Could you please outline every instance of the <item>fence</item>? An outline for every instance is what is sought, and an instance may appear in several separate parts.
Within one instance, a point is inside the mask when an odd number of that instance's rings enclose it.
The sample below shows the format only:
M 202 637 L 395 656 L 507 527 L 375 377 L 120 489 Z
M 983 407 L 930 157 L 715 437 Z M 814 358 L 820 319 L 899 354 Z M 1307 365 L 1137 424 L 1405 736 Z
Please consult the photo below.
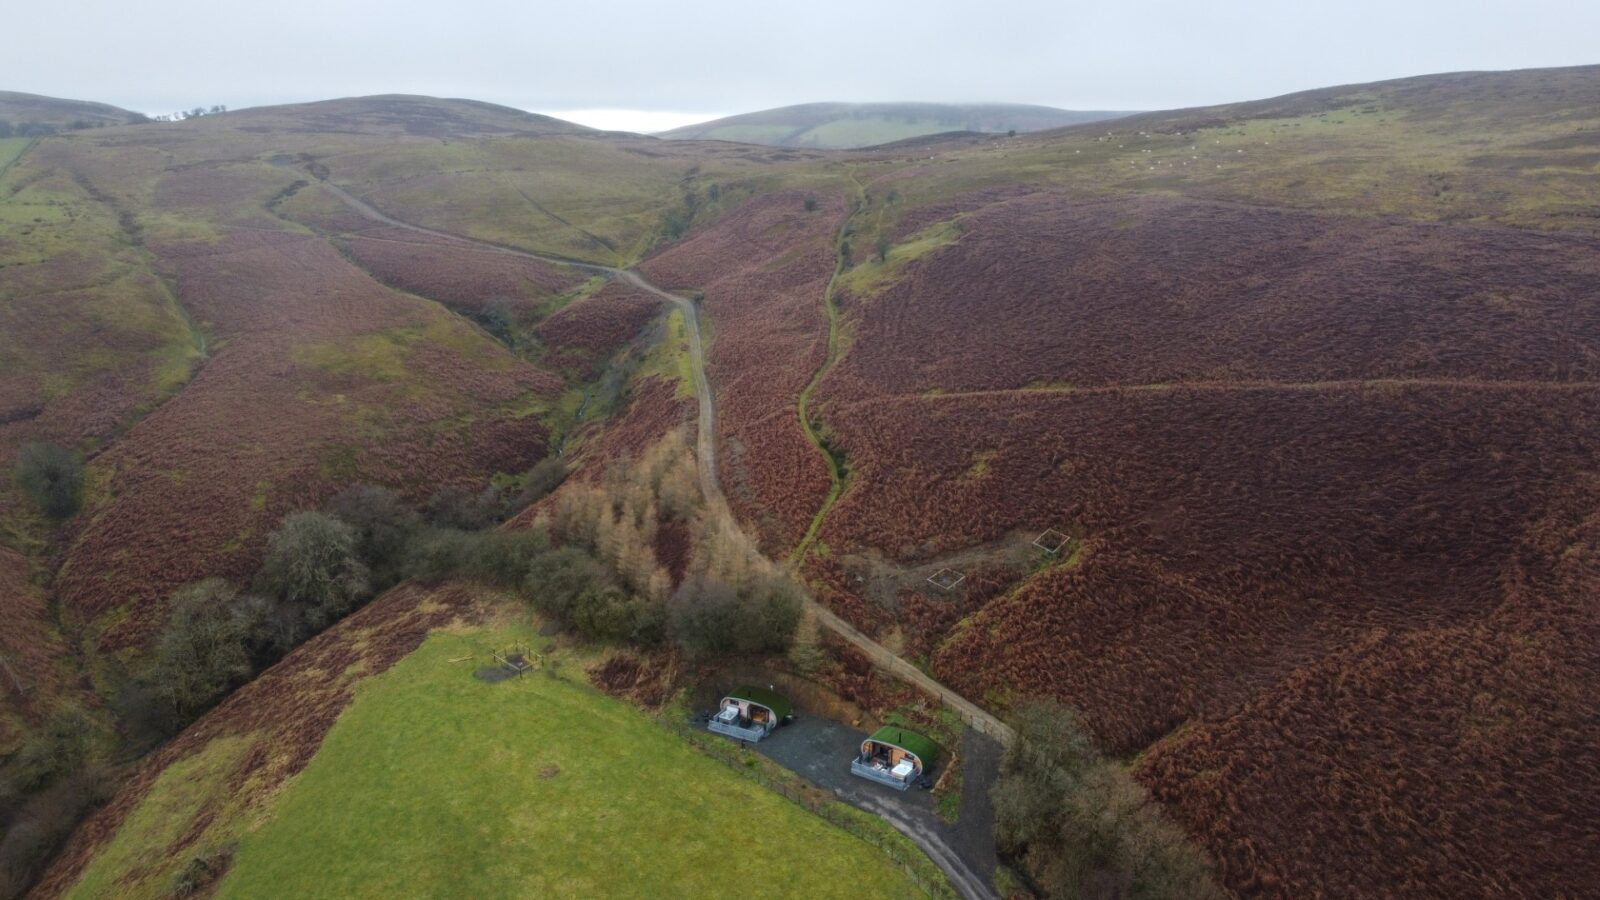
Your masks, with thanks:
M 727 740 L 709 737 L 709 732 L 675 721 L 672 727 L 697 748 L 765 787 L 883 852 L 927 895 L 938 900 L 956 900 L 958 895 L 937 865 L 905 836 L 884 820 L 834 799 L 819 789 L 811 788 L 796 775 L 780 768 L 770 761 L 739 748 Z

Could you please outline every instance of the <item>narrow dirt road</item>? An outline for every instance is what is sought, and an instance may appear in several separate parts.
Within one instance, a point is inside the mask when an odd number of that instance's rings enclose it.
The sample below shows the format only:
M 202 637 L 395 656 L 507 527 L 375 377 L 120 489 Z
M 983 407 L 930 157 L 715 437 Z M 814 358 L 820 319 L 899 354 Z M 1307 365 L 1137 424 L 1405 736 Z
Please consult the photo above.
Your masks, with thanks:
M 738 528 L 718 481 L 715 401 L 707 376 L 697 308 L 691 300 L 656 287 L 633 270 L 588 263 L 552 255 L 540 254 L 440 231 L 394 219 L 328 181 L 317 182 L 362 216 L 384 224 L 451 241 L 553 264 L 566 265 L 616 278 L 673 304 L 683 313 L 698 407 L 696 450 L 701 488 L 712 509 Z M 808 595 L 805 603 L 820 625 L 837 634 L 879 666 L 943 702 L 961 716 L 968 724 L 1009 746 L 1015 733 L 1003 722 L 871 639 Z
M 693 301 L 657 287 L 632 270 L 535 253 L 420 226 L 394 219 L 330 182 L 320 179 L 317 183 L 368 220 L 453 242 L 544 262 L 569 266 L 613 277 L 673 304 L 683 314 L 699 411 L 696 444 L 699 481 L 709 507 L 736 529 L 740 527 L 721 489 L 716 462 L 715 400 L 705 370 L 705 358 L 697 309 Z M 954 711 L 969 725 L 1008 746 L 1016 736 L 1009 726 L 882 646 L 806 594 L 805 606 L 819 624 L 843 638 L 876 665 L 934 697 Z M 921 847 L 948 876 L 964 898 L 994 898 L 992 887 L 974 876 L 941 842 L 931 841 L 925 832 L 900 818 L 886 814 L 882 816 Z
M 704 495 L 716 514 L 725 516 L 738 528 L 720 488 L 717 474 L 714 400 L 706 374 L 697 308 L 691 300 L 660 289 L 632 270 L 589 263 L 558 256 L 535 253 L 420 226 L 393 218 L 334 184 L 324 180 L 316 183 L 364 217 L 383 224 L 453 242 L 552 264 L 564 265 L 618 279 L 631 286 L 674 304 L 684 317 L 694 383 L 700 412 L 698 416 L 696 446 L 699 478 Z
M 693 301 L 655 286 L 633 270 L 583 262 L 559 256 L 540 254 L 440 231 L 394 219 L 328 181 L 317 182 L 362 216 L 377 222 L 442 239 L 548 263 L 566 265 L 615 278 L 673 304 L 683 313 L 694 383 L 699 409 L 696 445 L 699 478 L 704 495 L 714 511 L 739 528 L 718 482 L 715 400 L 706 373 L 698 310 Z M 1008 745 L 1014 737 L 1012 728 L 885 648 L 807 595 L 807 605 L 822 626 L 836 633 L 878 665 L 950 706 L 970 725 Z

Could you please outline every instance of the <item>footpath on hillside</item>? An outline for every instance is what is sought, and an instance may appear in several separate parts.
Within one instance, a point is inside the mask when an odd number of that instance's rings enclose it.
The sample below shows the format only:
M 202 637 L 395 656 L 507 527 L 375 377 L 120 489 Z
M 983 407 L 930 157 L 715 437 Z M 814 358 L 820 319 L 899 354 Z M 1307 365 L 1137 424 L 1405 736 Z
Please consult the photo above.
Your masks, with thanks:
M 683 314 L 698 407 L 696 449 L 699 480 L 709 508 L 736 530 L 742 530 L 722 491 L 716 463 L 715 400 L 706 373 L 698 310 L 693 301 L 658 287 L 633 270 L 538 253 L 424 227 L 393 218 L 323 178 L 316 183 L 364 217 L 386 225 L 445 240 L 551 264 L 564 265 L 614 278 L 675 305 Z M 803 597 L 806 610 L 821 626 L 838 635 L 877 666 L 935 698 L 957 714 L 967 725 L 1005 747 L 1015 739 L 1014 731 L 1002 721 L 941 683 L 849 624 L 806 592 Z M 994 898 L 992 887 L 960 859 L 934 830 L 895 812 L 897 805 L 869 795 L 847 794 L 834 787 L 846 800 L 884 818 L 918 844 L 945 872 L 964 898 Z

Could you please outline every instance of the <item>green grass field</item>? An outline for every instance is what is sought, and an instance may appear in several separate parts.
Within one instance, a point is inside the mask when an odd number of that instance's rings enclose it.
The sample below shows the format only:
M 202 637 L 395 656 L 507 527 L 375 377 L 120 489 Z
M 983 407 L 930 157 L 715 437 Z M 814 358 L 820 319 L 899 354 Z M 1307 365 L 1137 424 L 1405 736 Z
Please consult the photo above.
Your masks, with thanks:
M 642 377 L 652 375 L 676 382 L 675 395 L 681 398 L 694 398 L 693 370 L 688 347 L 684 316 L 681 310 L 674 308 L 669 312 L 665 321 L 663 338 L 655 345 L 641 362 L 637 374 Z
M 491 686 L 470 675 L 492 646 L 539 641 L 526 626 L 432 634 L 419 649 L 382 675 L 364 682 L 306 770 L 261 810 L 233 811 L 234 826 L 210 831 L 203 843 L 239 842 L 232 866 L 219 887 L 217 897 L 538 896 L 542 897 L 921 896 L 912 883 L 884 854 L 697 751 L 632 707 L 588 687 L 574 663 Z M 202 796 L 216 796 L 210 773 L 226 772 L 236 750 L 225 740 L 168 771 L 75 886 L 73 897 L 104 896 L 123 873 L 152 866 L 176 872 L 188 859 L 162 856 Z M 167 876 L 139 882 L 162 893 L 172 880 Z
M 910 121 L 885 117 L 867 117 L 834 120 L 804 131 L 791 139 L 795 145 L 831 148 L 866 147 L 936 133 L 961 130 L 961 126 L 930 119 L 917 119 Z
M 451 895 L 570 896 L 909 896 L 916 892 L 879 852 L 698 754 L 635 710 L 583 686 L 542 673 L 494 686 L 470 678 L 470 665 L 448 662 L 485 646 L 478 635 L 435 634 L 410 658 L 366 685 L 268 824 L 243 842 L 219 897 Z
M 0 142 L 0 175 L 6 170 L 32 141 L 32 138 L 2 138 Z
M 1024 104 L 954 103 L 840 103 L 819 102 L 755 111 L 673 129 L 659 135 L 666 138 L 747 142 L 780 146 L 837 149 L 866 147 L 914 137 L 958 131 L 971 131 L 1004 134 L 1009 131 L 1026 132 L 1115 117 L 1116 113 L 1073 111 Z

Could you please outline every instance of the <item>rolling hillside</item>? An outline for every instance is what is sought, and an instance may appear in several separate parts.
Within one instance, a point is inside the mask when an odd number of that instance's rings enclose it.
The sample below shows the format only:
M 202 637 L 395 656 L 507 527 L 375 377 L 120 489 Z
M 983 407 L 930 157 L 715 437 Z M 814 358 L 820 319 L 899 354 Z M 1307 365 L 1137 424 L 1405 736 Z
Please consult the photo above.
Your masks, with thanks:
M 102 818 L 118 824 L 114 839 L 97 847 L 86 839 L 73 847 L 41 892 L 69 897 L 165 897 L 184 871 L 205 873 L 200 882 L 220 897 L 345 896 L 508 893 L 520 896 L 666 895 L 734 896 L 723 864 L 731 851 L 760 874 L 736 895 L 848 897 L 865 890 L 882 897 L 921 897 L 914 883 L 879 851 L 701 753 L 632 707 L 589 686 L 576 659 L 560 659 L 533 627 L 494 621 L 494 598 L 462 585 L 429 591 L 403 590 L 385 596 L 253 683 L 165 749 Z M 474 679 L 463 658 L 491 664 L 494 648 L 514 643 L 535 646 L 548 669 L 498 684 Z M 316 673 L 352 662 L 348 674 L 330 683 Z
M 714 322 L 750 316 L 783 336 L 714 380 L 736 385 L 780 359 L 784 378 L 761 381 L 811 422 L 730 401 L 719 425 L 732 445 L 761 449 L 722 460 L 736 506 L 779 557 L 795 551 L 829 603 L 972 697 L 1054 696 L 1085 713 L 1105 745 L 1138 761 L 1134 771 L 1206 841 L 1236 893 L 1382 895 L 1392 884 L 1457 894 L 1502 881 L 1573 893 L 1583 878 L 1532 847 L 1578 850 L 1584 807 L 1600 786 L 1593 733 L 1577 699 L 1600 685 L 1600 662 L 1585 639 L 1597 629 L 1595 518 L 1600 441 L 1595 422 L 1600 183 L 1594 177 L 1600 68 L 1435 76 L 1340 88 L 1229 107 L 1151 115 L 992 142 L 960 139 L 876 151 L 854 167 L 839 275 L 809 313 L 739 271 L 765 273 L 827 249 L 826 239 L 753 242 L 757 222 L 722 221 L 645 264 L 669 285 L 703 288 Z M 1037 572 L 1015 552 L 1048 528 L 1070 537 L 1069 555 Z M 1269 799 L 1293 782 L 1318 784 L 1318 799 L 1290 814 Z M 924 578 L 949 565 L 968 577 L 959 591 L 929 589 Z M 1281 772 L 1229 775 L 1259 752 Z M 817 435 L 816 464 L 797 463 L 788 449 Z M 1495 794 L 1472 792 L 1460 772 L 1495 778 Z M 1473 696 L 1438 687 L 1454 676 L 1482 686 Z M 1409 855 L 1369 850 L 1402 839 Z
M 66 130 L 126 124 L 143 121 L 144 115 L 103 103 L 64 99 L 11 91 L 0 91 L 0 122 L 19 129 L 28 126 L 45 126 L 59 130 Z
M 811 103 L 742 114 L 662 132 L 659 137 L 677 140 L 718 140 L 779 146 L 836 149 L 860 148 L 943 132 L 1005 133 L 1010 131 L 1029 132 L 1115 118 L 1125 113 L 1063 110 L 1050 107 L 1015 104 L 870 103 Z
M 275 524 L 357 482 L 374 482 L 431 516 L 437 490 L 490 494 L 559 450 L 572 487 L 633 483 L 612 471 L 697 415 L 685 311 L 700 317 L 717 481 L 742 529 L 852 626 L 997 715 L 1045 698 L 1073 707 L 1098 743 L 1208 855 L 1234 897 L 1585 896 L 1600 879 L 1593 811 L 1600 803 L 1600 415 L 1600 67 L 1419 77 L 983 139 L 971 135 L 843 153 L 824 144 L 890 142 L 925 124 L 835 110 L 676 141 L 598 132 L 481 103 L 406 97 L 361 97 L 15 143 L 0 187 L 0 463 L 45 439 L 87 454 L 81 513 L 52 521 L 10 480 L 0 489 L 0 610 L 22 627 L 1 634 L 0 752 L 13 762 L 75 709 L 110 735 L 126 729 L 121 680 L 148 670 L 183 585 L 212 576 L 252 591 Z M 905 887 L 878 855 L 698 758 L 575 672 L 617 648 L 538 632 L 526 612 L 485 583 L 401 584 L 293 651 L 140 762 L 46 872 L 40 894 L 165 893 L 192 864 L 223 895 L 271 892 L 315 854 L 360 856 L 337 877 L 354 894 L 446 876 L 419 836 L 450 794 L 474 799 L 449 813 L 455 845 L 556 842 L 577 781 L 593 785 L 581 834 L 635 849 L 656 829 L 684 838 L 684 859 L 702 859 L 710 820 L 775 867 L 785 858 L 721 793 L 792 824 L 818 858 L 858 861 L 883 892 Z M 656 527 L 665 500 L 626 502 L 595 543 L 677 565 L 656 596 L 672 594 L 694 554 L 732 555 L 727 533 Z M 679 800 L 634 821 L 608 817 L 631 803 L 556 725 L 599 719 L 622 736 L 614 763 L 645 746 Z M 806 651 L 761 663 L 875 714 L 910 705 L 908 692 L 835 644 L 813 640 Z M 541 863 L 536 846 L 495 871 L 507 883 L 558 894 L 606 891 L 605 856 L 586 846 Z M 514 706 L 452 665 L 518 641 L 564 660 Z M 325 828 L 330 814 L 354 805 L 398 829 L 394 844 Z M 574 264 L 623 266 L 689 299 L 671 316 L 641 287 Z M 545 803 L 531 819 L 485 781 L 452 780 L 468 762 Z M 514 512 L 509 530 L 562 521 L 560 493 Z M 663 653 L 633 663 L 675 689 L 692 668 Z M 431 739 L 397 755 L 394 733 L 466 734 L 481 753 Z M 678 883 L 697 876 L 664 864 L 640 876 Z
M 276 106 L 254 107 L 230 112 L 228 127 L 242 130 L 279 129 L 311 134 L 345 132 L 385 133 L 440 137 L 462 137 L 491 134 L 579 134 L 592 129 L 554 118 L 480 101 L 394 94 L 378 95 Z

